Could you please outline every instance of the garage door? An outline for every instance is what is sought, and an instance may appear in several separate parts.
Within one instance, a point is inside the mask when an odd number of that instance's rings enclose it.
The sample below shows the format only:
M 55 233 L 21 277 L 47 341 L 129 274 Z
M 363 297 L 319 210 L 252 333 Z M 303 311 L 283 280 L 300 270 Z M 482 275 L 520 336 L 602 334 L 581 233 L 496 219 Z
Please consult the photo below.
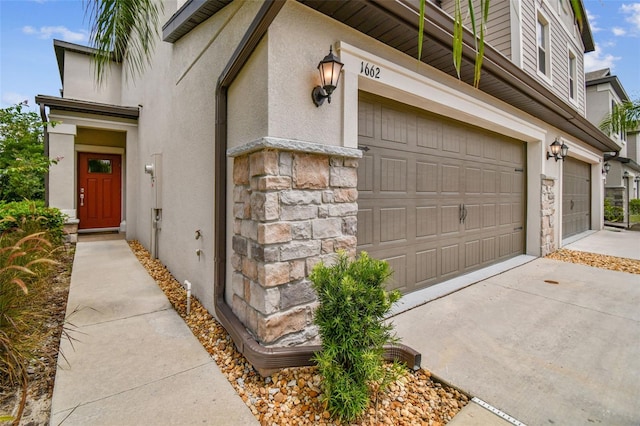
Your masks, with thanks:
M 563 208 L 562 215 L 562 233 L 563 239 L 580 233 L 590 229 L 590 165 L 584 162 L 568 157 L 567 157 L 563 163 L 562 204 Z
M 387 260 L 395 272 L 389 287 L 410 292 L 523 253 L 524 249 L 524 148 L 523 143 L 397 103 L 361 93 L 359 104 L 359 146 L 365 151 L 358 168 L 359 209 L 358 214 L 358 250 L 369 252 L 372 257 Z

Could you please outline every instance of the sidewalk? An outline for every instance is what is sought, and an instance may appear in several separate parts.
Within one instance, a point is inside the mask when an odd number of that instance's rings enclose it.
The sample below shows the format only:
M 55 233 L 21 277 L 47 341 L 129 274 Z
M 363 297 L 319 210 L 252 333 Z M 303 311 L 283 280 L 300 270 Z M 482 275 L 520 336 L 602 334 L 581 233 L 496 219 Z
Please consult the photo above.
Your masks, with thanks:
M 77 244 L 67 308 L 68 321 L 75 326 L 73 348 L 67 338 L 61 340 L 61 350 L 64 355 L 59 357 L 52 403 L 51 425 L 191 425 L 195 424 L 240 425 L 259 424 L 255 418 L 219 370 L 215 363 L 171 306 L 163 293 L 139 263 L 124 240 L 81 242 Z

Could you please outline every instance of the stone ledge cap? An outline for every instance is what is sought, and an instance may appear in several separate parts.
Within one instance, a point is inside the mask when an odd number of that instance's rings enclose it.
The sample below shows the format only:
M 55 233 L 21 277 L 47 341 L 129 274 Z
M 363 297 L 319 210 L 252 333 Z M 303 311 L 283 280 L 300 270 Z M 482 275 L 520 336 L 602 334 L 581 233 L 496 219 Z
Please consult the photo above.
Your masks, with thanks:
M 285 151 L 289 151 L 305 153 L 312 153 L 353 158 L 362 158 L 362 151 L 358 149 L 342 147 L 287 139 L 268 137 L 264 137 L 237 147 L 231 148 L 227 150 L 227 156 L 231 157 L 235 157 L 247 154 L 264 149 L 275 149 Z
M 558 178 L 550 176 L 544 175 L 546 174 L 541 174 L 541 180 L 549 180 L 556 181 Z

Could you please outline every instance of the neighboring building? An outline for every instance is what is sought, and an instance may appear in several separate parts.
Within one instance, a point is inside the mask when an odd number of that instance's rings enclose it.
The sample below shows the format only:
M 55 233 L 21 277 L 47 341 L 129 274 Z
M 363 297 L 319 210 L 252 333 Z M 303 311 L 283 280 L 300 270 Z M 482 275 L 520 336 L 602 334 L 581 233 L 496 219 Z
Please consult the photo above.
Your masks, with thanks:
M 388 261 L 396 272 L 390 285 L 407 293 L 433 286 L 460 275 L 525 254 L 541 257 L 561 246 L 567 237 L 603 227 L 602 156 L 619 147 L 585 118 L 583 52 L 593 50 L 593 41 L 587 21 L 579 30 L 566 0 L 494 2 L 480 88 L 473 89 L 472 36 L 466 33 L 462 81 L 457 80 L 451 59 L 452 17 L 436 4 L 427 3 L 423 62 L 417 62 L 417 1 L 215 1 L 166 2 L 167 19 L 149 71 L 134 82 L 124 80 L 119 62 L 113 64 L 110 80 L 102 89 L 94 86 L 88 48 L 58 41 L 54 42 L 63 84 L 63 97 L 37 96 L 38 103 L 49 108 L 49 120 L 62 122 L 48 131 L 49 155 L 65 157 L 49 173 L 49 202 L 79 220 L 80 229 L 120 229 L 128 239 L 138 239 L 165 263 L 178 281 L 189 280 L 197 297 L 227 328 L 241 351 L 259 368 L 266 369 L 293 363 L 304 350 L 278 348 L 316 341 L 312 319 L 315 297 L 307 277 L 317 261 L 331 261 L 339 248 L 351 253 L 361 250 Z M 331 102 L 316 108 L 309 94 L 319 81 L 317 67 L 331 45 L 345 67 Z M 569 147 L 566 162 L 547 157 L 554 140 Z M 441 2 L 449 10 L 452 1 Z
M 611 200 L 612 204 L 622 208 L 624 212 L 623 224 L 629 224 L 629 200 L 640 198 L 640 157 L 638 129 L 611 135 L 611 139 L 619 146 L 619 152 L 611 153 L 606 153 L 604 158 L 608 165 L 609 170 L 606 174 L 605 183 L 605 197 Z M 615 106 L 630 100 L 618 78 L 611 74 L 610 68 L 586 73 L 587 117 L 594 125 L 599 125 L 606 116 L 610 114 Z

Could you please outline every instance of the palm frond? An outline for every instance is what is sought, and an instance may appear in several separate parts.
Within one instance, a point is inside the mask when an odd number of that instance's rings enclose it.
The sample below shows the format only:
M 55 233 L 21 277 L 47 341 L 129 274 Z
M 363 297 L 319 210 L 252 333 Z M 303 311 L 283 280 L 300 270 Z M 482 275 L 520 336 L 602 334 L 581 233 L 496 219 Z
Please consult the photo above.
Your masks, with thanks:
M 94 55 L 94 61 L 96 81 L 100 84 L 104 82 L 109 70 L 112 61 L 124 62 L 126 66 L 125 71 L 126 78 L 135 77 L 141 74 L 150 62 L 154 47 L 156 38 L 159 34 L 159 20 L 163 5 L 152 0 L 86 0 L 86 12 L 89 16 L 91 24 L 90 44 L 97 51 Z
M 627 101 L 623 103 L 615 105 L 610 113 L 607 114 L 599 124 L 599 128 L 608 135 L 626 133 L 626 132 L 636 130 L 640 124 L 640 99 L 633 101 Z

